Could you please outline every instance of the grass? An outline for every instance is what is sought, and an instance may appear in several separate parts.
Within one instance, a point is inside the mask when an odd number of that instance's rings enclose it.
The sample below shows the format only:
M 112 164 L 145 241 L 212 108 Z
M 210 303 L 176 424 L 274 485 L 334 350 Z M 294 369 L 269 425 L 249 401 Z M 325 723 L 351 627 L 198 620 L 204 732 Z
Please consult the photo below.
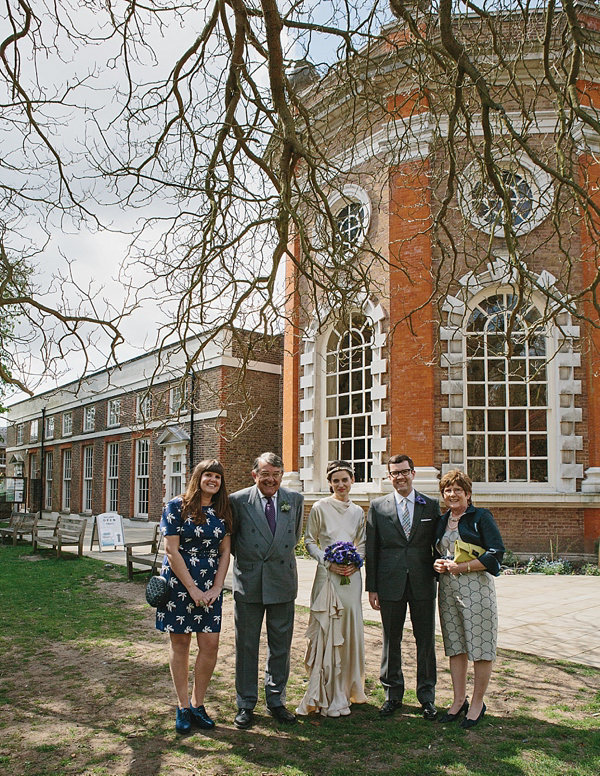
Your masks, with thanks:
M 383 697 L 376 670 L 379 630 L 372 627 L 366 688 L 369 703 L 354 708 L 351 717 L 336 719 L 305 717 L 295 727 L 280 727 L 257 706 L 257 725 L 249 731 L 236 731 L 231 723 L 235 710 L 231 605 L 229 600 L 217 670 L 209 689 L 208 705 L 219 721 L 214 732 L 181 738 L 173 732 L 173 694 L 166 664 L 165 639 L 154 631 L 151 611 L 142 603 L 143 585 L 126 581 L 124 573 L 99 561 L 67 557 L 58 561 L 48 553 L 33 562 L 30 547 L 0 547 L 0 588 L 2 592 L 4 628 L 0 631 L 0 768 L 13 776 L 115 776 L 182 776 L 188 774 L 251 776 L 344 776 L 362 772 L 400 776 L 596 776 L 600 771 L 600 670 L 506 651 L 500 654 L 490 688 L 490 706 L 494 709 L 475 730 L 466 733 L 455 724 L 426 723 L 420 717 L 411 674 L 403 713 L 382 721 L 376 711 Z M 289 705 L 299 702 L 304 686 L 302 659 L 306 612 L 298 608 Z M 440 705 L 449 698 L 447 663 L 440 658 Z

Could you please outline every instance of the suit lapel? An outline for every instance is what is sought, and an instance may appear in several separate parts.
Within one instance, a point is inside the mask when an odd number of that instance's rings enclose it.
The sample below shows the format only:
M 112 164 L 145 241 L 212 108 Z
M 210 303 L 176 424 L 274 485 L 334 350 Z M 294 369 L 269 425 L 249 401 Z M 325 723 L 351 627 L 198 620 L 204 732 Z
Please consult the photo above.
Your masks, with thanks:
M 269 527 L 262 505 L 260 494 L 256 485 L 251 490 L 248 498 L 247 509 L 247 513 L 253 521 L 265 540 L 271 543 L 274 538 Z M 279 507 L 279 498 L 278 505 Z
M 385 517 L 389 519 L 392 523 L 402 539 L 406 542 L 406 537 L 403 529 L 400 523 L 398 516 L 395 497 L 392 492 L 386 499 L 383 505 L 383 510 Z
M 425 506 L 417 501 L 418 492 L 414 491 L 415 499 L 414 506 L 413 519 L 412 526 L 409 539 L 408 541 L 410 542 L 418 529 L 420 525 L 424 507 Z

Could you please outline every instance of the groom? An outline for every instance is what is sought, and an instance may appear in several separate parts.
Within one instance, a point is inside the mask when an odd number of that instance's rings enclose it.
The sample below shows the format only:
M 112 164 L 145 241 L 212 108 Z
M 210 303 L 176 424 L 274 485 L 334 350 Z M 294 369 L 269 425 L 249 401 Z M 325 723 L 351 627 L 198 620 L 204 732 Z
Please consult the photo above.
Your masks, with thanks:
M 294 601 L 297 595 L 298 581 L 294 549 L 301 537 L 303 518 L 303 495 L 280 487 L 284 469 L 282 458 L 267 451 L 255 460 L 252 472 L 255 485 L 230 495 L 233 518 L 232 551 L 234 555 L 233 584 L 235 607 L 237 713 L 233 724 L 240 729 L 248 729 L 253 723 L 253 711 L 258 699 L 258 664 L 261 627 L 266 613 L 267 649 L 265 692 L 268 711 L 281 723 L 296 723 L 296 718 L 285 706 L 285 691 L 290 669 L 290 655 L 294 618 Z
M 386 693 L 386 699 L 379 712 L 381 716 L 390 716 L 401 706 L 404 692 L 404 679 L 402 670 L 401 645 L 407 608 L 409 608 L 417 650 L 417 695 L 425 720 L 434 720 L 438 714 L 434 704 L 436 677 L 435 641 L 435 611 L 436 581 L 433 567 L 434 557 L 433 549 L 435 530 L 439 516 L 439 502 L 413 490 L 415 471 L 412 459 L 406 455 L 393 455 L 388 462 L 388 474 L 394 489 L 393 493 L 376 499 L 371 503 L 367 520 L 366 543 L 366 588 L 372 609 L 381 611 L 383 642 L 380 679 Z

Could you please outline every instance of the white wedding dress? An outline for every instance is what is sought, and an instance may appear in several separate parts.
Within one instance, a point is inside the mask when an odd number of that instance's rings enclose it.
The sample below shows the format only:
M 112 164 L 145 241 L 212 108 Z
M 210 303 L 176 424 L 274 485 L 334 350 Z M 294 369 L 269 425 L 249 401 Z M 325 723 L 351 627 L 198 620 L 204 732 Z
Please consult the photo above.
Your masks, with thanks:
M 365 516 L 363 510 L 352 502 L 342 502 L 330 496 L 314 504 L 308 519 L 305 537 L 306 549 L 318 562 L 311 598 L 310 616 L 306 635 L 309 640 L 305 660 L 308 677 L 307 689 L 296 713 L 303 715 L 318 711 L 321 715 L 335 716 L 350 714 L 350 703 L 363 703 L 367 701 L 364 691 L 365 658 L 362 604 L 362 574 L 358 572 L 347 578 L 351 584 L 341 585 L 342 577 L 328 570 L 323 559 L 325 549 L 336 541 L 352 542 L 363 557 L 365 546 Z

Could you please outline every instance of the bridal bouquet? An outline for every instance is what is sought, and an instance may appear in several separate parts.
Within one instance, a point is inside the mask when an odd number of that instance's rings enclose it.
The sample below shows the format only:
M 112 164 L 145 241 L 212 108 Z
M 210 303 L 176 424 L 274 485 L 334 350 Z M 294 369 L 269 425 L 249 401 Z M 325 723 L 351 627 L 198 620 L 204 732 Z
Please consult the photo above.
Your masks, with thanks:
M 363 564 L 363 559 L 357 551 L 355 546 L 350 542 L 343 542 L 339 541 L 332 544 L 327 547 L 324 552 L 324 560 L 333 563 L 340 565 L 356 565 L 359 569 Z M 343 576 L 340 581 L 340 585 L 347 585 L 352 583 L 349 577 Z

